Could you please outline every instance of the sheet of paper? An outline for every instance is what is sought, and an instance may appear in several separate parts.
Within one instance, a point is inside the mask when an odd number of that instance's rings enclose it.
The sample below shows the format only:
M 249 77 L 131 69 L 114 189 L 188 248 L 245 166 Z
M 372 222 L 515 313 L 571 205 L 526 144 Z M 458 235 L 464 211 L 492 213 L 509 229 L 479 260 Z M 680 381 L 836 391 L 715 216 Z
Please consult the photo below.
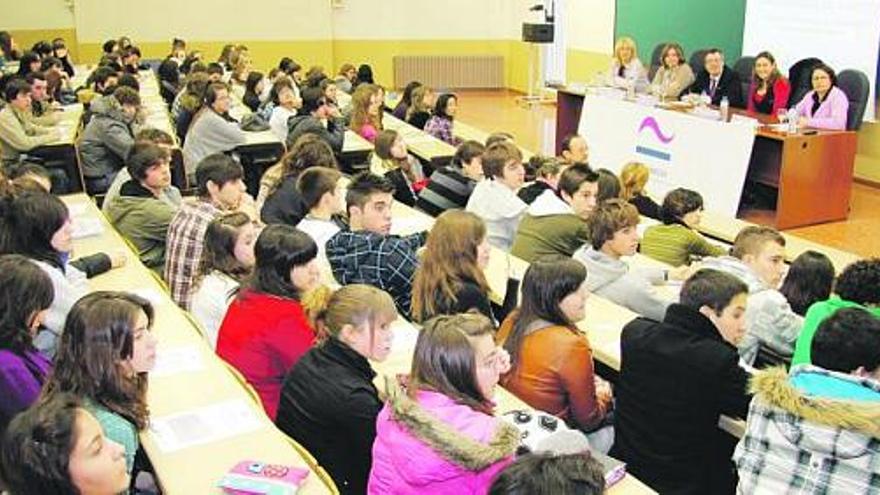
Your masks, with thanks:
M 93 236 L 98 236 L 104 233 L 104 228 L 102 222 L 97 218 L 87 216 L 83 216 L 76 219 L 72 224 L 72 230 L 71 234 L 73 239 L 80 239 Z
M 167 348 L 160 346 L 157 351 L 155 364 L 153 368 L 150 372 L 150 378 L 169 376 L 185 373 L 197 372 L 205 369 L 205 365 L 201 353 L 197 347 L 193 345 L 188 345 L 179 347 Z
M 86 215 L 89 206 L 85 203 L 74 203 L 67 205 L 70 215 L 75 218 L 80 217 Z
M 239 399 L 219 403 L 204 407 L 153 419 L 149 428 L 151 434 L 157 445 L 163 452 L 168 453 L 237 436 L 257 430 L 263 426 L 252 406 Z

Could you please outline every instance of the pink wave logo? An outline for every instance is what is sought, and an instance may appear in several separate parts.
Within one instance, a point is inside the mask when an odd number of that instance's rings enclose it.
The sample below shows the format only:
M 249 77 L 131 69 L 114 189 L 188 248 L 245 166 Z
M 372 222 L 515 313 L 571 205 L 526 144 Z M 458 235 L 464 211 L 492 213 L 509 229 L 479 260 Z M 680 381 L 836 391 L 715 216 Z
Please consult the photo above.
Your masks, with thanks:
M 674 134 L 667 137 L 664 133 L 660 130 L 659 125 L 653 117 L 650 116 L 643 119 L 639 127 L 638 132 L 640 133 L 647 128 L 651 130 L 660 142 L 664 144 L 668 144 L 675 138 Z

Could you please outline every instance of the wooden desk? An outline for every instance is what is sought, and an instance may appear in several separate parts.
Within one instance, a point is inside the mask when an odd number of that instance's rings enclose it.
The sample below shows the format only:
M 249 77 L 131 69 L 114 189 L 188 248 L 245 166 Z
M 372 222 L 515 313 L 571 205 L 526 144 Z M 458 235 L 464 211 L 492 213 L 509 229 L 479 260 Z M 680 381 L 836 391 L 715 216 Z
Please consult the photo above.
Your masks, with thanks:
M 857 142 L 857 133 L 850 131 L 809 130 L 815 134 L 777 132 L 767 127 L 758 127 L 749 165 L 748 180 L 774 188 L 777 192 L 775 225 L 779 230 L 826 222 L 846 219 L 848 214 L 853 171 Z M 557 93 L 557 115 L 556 144 L 557 154 L 561 152 L 561 142 L 564 136 L 578 131 L 584 98 L 584 90 L 559 89 Z M 747 115 L 767 124 L 772 117 L 753 114 Z M 700 191 L 705 195 L 711 191 Z M 734 111 L 740 115 L 746 112 Z
M 383 119 L 385 128 L 397 131 L 403 138 L 410 152 L 426 162 L 434 169 L 436 169 L 449 163 L 455 152 L 455 147 L 428 134 L 403 121 L 396 118 L 389 112 L 385 112 Z
M 302 488 L 303 493 L 325 494 L 335 492 L 324 480 L 329 480 L 308 454 L 301 454 L 293 443 L 271 423 L 253 394 L 228 366 L 214 354 L 191 320 L 172 302 L 165 289 L 141 263 L 86 195 L 80 194 L 62 198 L 75 214 L 74 220 L 85 217 L 100 219 L 105 231 L 102 235 L 73 241 L 76 255 L 86 255 L 101 251 L 126 250 L 128 257 L 127 264 L 90 280 L 92 290 L 122 290 L 142 293 L 146 291 L 161 302 L 154 305 L 156 315 L 153 331 L 159 342 L 159 351 L 184 347 L 196 349 L 204 368 L 197 371 L 151 377 L 148 396 L 152 419 L 232 400 L 243 401 L 259 419 L 260 427 L 249 433 L 168 453 L 161 451 L 150 430 L 139 433 L 142 443 L 154 467 L 163 491 L 169 494 L 219 493 L 214 484 L 238 461 L 251 459 L 309 468 L 311 473 Z
M 456 136 L 463 140 L 474 140 L 484 144 L 490 135 L 491 134 L 471 126 L 458 120 L 456 120 L 453 127 L 453 131 Z M 531 151 L 521 146 L 517 145 L 523 156 L 523 161 L 526 162 L 532 158 L 536 154 Z

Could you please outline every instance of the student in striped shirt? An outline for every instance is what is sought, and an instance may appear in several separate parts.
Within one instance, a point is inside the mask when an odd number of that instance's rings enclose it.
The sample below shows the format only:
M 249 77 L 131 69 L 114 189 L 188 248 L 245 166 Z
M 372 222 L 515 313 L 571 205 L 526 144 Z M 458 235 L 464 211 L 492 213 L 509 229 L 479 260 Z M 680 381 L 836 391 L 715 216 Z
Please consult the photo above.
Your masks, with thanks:
M 696 229 L 701 220 L 703 208 L 703 198 L 698 192 L 682 188 L 678 188 L 668 193 L 661 206 L 661 217 L 663 224 L 650 227 L 645 231 L 641 244 L 641 253 L 662 262 L 675 266 L 687 265 L 695 258 L 725 255 L 727 250 L 722 247 L 715 245 L 706 240 Z
M 436 170 L 431 176 L 427 185 L 420 193 L 415 206 L 435 217 L 449 209 L 464 209 L 477 182 L 483 179 L 482 156 L 485 150 L 484 144 L 469 139 L 459 146 L 450 165 Z

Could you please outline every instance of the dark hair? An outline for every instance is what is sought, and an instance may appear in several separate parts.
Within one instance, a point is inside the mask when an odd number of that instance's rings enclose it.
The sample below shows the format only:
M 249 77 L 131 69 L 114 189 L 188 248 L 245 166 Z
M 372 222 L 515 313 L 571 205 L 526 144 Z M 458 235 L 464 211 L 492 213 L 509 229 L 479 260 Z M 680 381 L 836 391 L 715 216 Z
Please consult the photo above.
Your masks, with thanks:
M 136 75 L 128 73 L 124 73 L 118 76 L 118 86 L 123 87 L 127 87 L 132 89 L 137 92 L 141 91 L 140 90 L 140 84 L 138 80 Z
M 170 157 L 169 151 L 161 146 L 152 142 L 146 141 L 137 141 L 132 147 L 128 158 L 126 167 L 132 178 L 138 181 L 144 180 L 147 176 L 149 170 L 163 161 L 168 161 Z
M 293 82 L 287 77 L 280 77 L 274 82 L 271 90 L 270 91 L 270 99 L 276 106 L 280 104 L 280 94 L 282 90 L 286 88 L 293 91 Z
M 51 176 L 48 170 L 40 164 L 30 162 L 23 161 L 12 164 L 6 165 L 4 172 L 5 172 L 6 178 L 12 181 L 30 175 L 35 175 L 47 180 L 51 180 Z
M 574 196 L 583 183 L 599 183 L 601 192 L 601 175 L 591 170 L 589 166 L 585 164 L 574 164 L 564 169 L 561 175 L 558 184 L 558 191 L 564 192 L 570 196 Z
M 850 373 L 861 367 L 871 373 L 880 368 L 880 318 L 861 308 L 843 308 L 838 310 L 819 325 L 811 343 L 811 356 L 812 364 L 833 371 Z
M 576 330 L 576 322 L 570 321 L 560 307 L 561 301 L 567 296 L 577 291 L 587 278 L 587 270 L 583 264 L 572 258 L 559 255 L 549 255 L 540 257 L 530 264 L 523 277 L 521 292 L 522 294 L 520 307 L 513 313 L 513 327 L 503 346 L 510 353 L 512 366 L 517 367 L 522 344 L 529 328 L 537 320 L 542 320 L 554 325 L 564 326 Z
M 240 282 L 252 270 L 245 266 L 235 257 L 234 250 L 237 242 L 240 228 L 252 222 L 247 214 L 240 212 L 234 212 L 217 217 L 208 224 L 204 239 L 204 246 L 193 286 L 197 287 L 205 277 L 215 270 L 219 271 Z
M 621 184 L 619 178 L 611 171 L 607 169 L 601 168 L 595 171 L 598 176 L 598 186 L 597 203 L 599 203 L 611 199 L 619 198 L 621 193 Z
M 92 82 L 95 86 L 99 85 L 104 86 L 109 78 L 114 77 L 118 77 L 118 73 L 110 67 L 104 66 L 95 69 L 89 77 L 90 82 Z
M 720 48 L 714 47 L 712 47 L 704 51 L 703 56 L 703 60 L 705 63 L 705 57 L 712 54 L 719 54 L 723 56 L 723 52 Z
M 768 51 L 762 51 L 756 55 L 755 60 L 756 61 L 761 58 L 767 59 L 774 67 L 765 83 L 768 88 L 772 86 L 778 78 L 782 76 L 777 67 L 775 66 L 776 62 L 775 57 Z M 761 81 L 755 72 L 753 67 L 752 74 L 752 82 L 759 88 L 761 84 Z
M 470 163 L 475 158 L 483 155 L 486 149 L 484 145 L 478 141 L 472 140 L 468 140 L 461 143 L 456 150 L 452 160 L 452 164 L 460 167 L 466 163 Z
M 301 90 L 300 94 L 302 101 L 302 106 L 297 113 L 300 115 L 309 115 L 319 109 L 324 102 L 326 102 L 326 98 L 320 88 L 312 87 L 306 87 Z
M 485 178 L 498 178 L 503 177 L 503 171 L 508 162 L 512 160 L 522 161 L 522 154 L 519 148 L 511 142 L 507 141 L 500 141 L 487 147 L 482 156 L 482 164 Z
M 508 132 L 502 131 L 494 132 L 487 137 L 485 142 L 485 146 L 489 147 L 496 143 L 505 141 L 509 141 L 513 142 L 515 139 L 514 135 Z
M 20 354 L 32 346 L 31 326 L 34 316 L 39 312 L 49 308 L 54 300 L 54 290 L 51 280 L 42 269 L 23 256 L 15 254 L 0 255 L 0 349 L 7 349 Z
M 689 213 L 701 210 L 705 207 L 702 196 L 698 192 L 684 188 L 676 188 L 668 193 L 665 197 L 662 204 L 660 212 L 661 219 L 664 224 L 681 224 L 684 216 Z
M 320 167 L 312 167 L 302 172 L 299 176 L 296 183 L 296 187 L 307 211 L 315 207 L 326 193 L 333 193 L 339 180 L 342 176 L 338 170 L 332 168 Z
M 103 53 L 108 54 L 113 52 L 118 45 L 118 41 L 115 39 L 107 39 L 102 45 L 102 49 Z
M 430 390 L 443 394 L 458 403 L 488 414 L 492 413 L 492 399 L 483 395 L 478 384 L 476 373 L 477 366 L 475 352 L 470 339 L 486 335 L 493 336 L 494 326 L 489 318 L 481 314 L 473 313 L 438 316 L 425 322 L 418 336 L 412 361 L 408 394 L 414 397 L 419 390 Z
M 0 451 L 0 476 L 10 493 L 17 495 L 67 495 L 80 493 L 71 478 L 69 467 L 70 456 L 76 444 L 77 429 L 75 425 L 77 417 L 82 409 L 81 400 L 74 394 L 60 393 L 50 398 L 40 400 L 30 408 L 16 416 L 10 423 L 3 436 Z
M 601 249 L 605 242 L 612 240 L 617 232 L 628 227 L 634 227 L 641 221 L 637 208 L 625 200 L 615 198 L 599 202 L 590 216 L 588 224 L 591 246 L 596 250 Z
M 64 269 L 61 260 L 61 254 L 52 247 L 51 240 L 57 231 L 63 227 L 70 217 L 67 207 L 60 199 L 44 191 L 24 191 L 2 199 L 2 227 L 0 227 L 0 252 L 20 254 L 35 260 L 41 261 L 60 269 Z
M 124 59 L 133 55 L 140 57 L 142 54 L 140 50 L 137 46 L 132 45 L 128 47 L 121 50 L 121 55 Z
M 587 451 L 580 453 L 557 455 L 550 453 L 530 453 L 519 457 L 498 474 L 489 489 L 488 495 L 555 495 L 559 494 L 580 495 L 601 495 L 605 490 L 606 483 L 602 465 Z
M 246 284 L 247 288 L 254 291 L 297 300 L 302 296 L 299 289 L 292 284 L 291 277 L 291 271 L 294 267 L 304 265 L 314 259 L 318 253 L 318 247 L 312 238 L 307 234 L 291 226 L 283 224 L 273 224 L 266 227 L 260 234 L 256 242 L 254 250 L 256 263 L 252 274 Z
M 41 60 L 39 54 L 32 51 L 26 51 L 21 57 L 19 61 L 19 65 L 18 76 L 24 77 L 31 72 L 30 65 L 35 62 L 39 62 Z
M 209 181 L 213 183 L 219 188 L 230 182 L 243 178 L 243 169 L 241 165 L 232 158 L 222 153 L 215 153 L 204 158 L 197 166 L 195 171 L 197 188 L 198 195 L 204 198 L 209 196 L 208 183 Z
M 374 84 L 373 72 L 371 66 L 367 64 L 362 64 L 358 67 L 356 79 L 358 83 L 365 83 Z
M 134 348 L 137 312 L 142 310 L 148 318 L 148 328 L 152 328 L 154 321 L 154 309 L 146 299 L 128 292 L 98 291 L 88 294 L 76 302 L 68 314 L 58 346 L 54 369 L 44 388 L 44 395 L 51 395 L 60 392 L 69 392 L 100 405 L 131 422 L 140 430 L 146 427 L 149 415 L 146 399 L 147 377 L 145 372 L 133 377 L 126 374 L 119 365 L 121 361 L 128 360 L 133 356 Z
M 206 86 L 205 91 L 203 97 L 203 102 L 206 106 L 210 107 L 216 102 L 219 91 L 225 91 L 229 92 L 229 86 L 225 83 L 217 81 L 210 83 Z
M 348 187 L 346 195 L 346 210 L 349 211 L 354 206 L 363 209 L 371 195 L 378 193 L 394 193 L 395 187 L 387 178 L 368 172 L 362 172 L 353 177 Z
M 671 50 L 675 50 L 677 55 L 679 59 L 679 64 L 683 64 L 687 63 L 684 56 L 684 51 L 681 45 L 674 42 L 669 43 L 665 44 L 662 50 L 660 58 L 660 66 L 666 69 L 666 64 L 665 59 L 670 49 Z
M 302 67 L 292 59 L 288 57 L 285 57 L 280 60 L 278 67 L 280 70 L 289 75 L 293 74 L 295 72 L 300 71 Z
M 44 81 L 48 81 L 45 73 L 41 71 L 35 71 L 37 72 L 32 72 L 28 74 L 25 78 L 25 80 L 28 84 L 32 86 L 36 80 Z
M 402 94 L 401 101 L 404 105 L 409 106 L 411 103 L 412 94 L 413 90 L 417 88 L 423 84 L 418 81 L 412 81 L 406 85 Z
M 834 266 L 827 256 L 819 252 L 809 250 L 799 255 L 791 264 L 780 291 L 787 299 L 793 311 L 803 317 L 814 302 L 826 300 L 830 296 L 835 275 Z
M 741 260 L 747 254 L 758 255 L 766 242 L 774 242 L 784 247 L 786 244 L 785 238 L 774 228 L 761 226 L 749 226 L 742 229 L 736 236 L 730 255 Z
M 711 308 L 716 314 L 720 314 L 730 303 L 734 297 L 740 294 L 748 294 L 748 286 L 742 281 L 730 274 L 716 270 L 704 268 L 699 270 L 685 281 L 680 292 L 680 304 L 697 311 L 704 306 Z
M 222 76 L 224 73 L 224 69 L 221 63 L 215 62 L 211 62 L 207 64 L 206 71 L 209 75 L 217 74 Z
M 120 87 L 116 88 L 113 93 L 113 97 L 122 105 L 126 105 L 141 106 L 141 99 L 136 89 L 120 84 Z
M 326 141 L 316 134 L 310 133 L 306 133 L 299 137 L 293 144 L 288 153 L 283 156 L 281 161 L 282 167 L 282 179 L 292 176 L 296 176 L 306 169 L 314 167 L 338 168 L 335 156 L 331 147 Z
M 457 95 L 449 93 L 444 93 L 439 96 L 435 102 L 434 115 L 443 118 L 451 120 L 454 118 L 447 113 L 447 108 L 450 100 L 455 99 L 457 100 Z
M 31 51 L 36 53 L 42 57 L 46 57 L 52 55 L 52 45 L 46 40 L 41 40 L 32 45 Z
M 257 71 L 251 71 L 248 76 L 245 82 L 246 94 L 249 93 L 256 95 L 256 87 L 261 80 L 264 79 L 264 73 Z
M 163 130 L 155 128 L 143 128 L 136 134 L 135 139 L 137 141 L 148 141 L 156 144 L 172 146 L 174 145 L 174 139 L 170 134 Z
M 563 139 L 561 143 L 561 151 L 571 151 L 571 144 L 574 139 L 583 137 L 578 134 L 567 134 Z
M 187 44 L 185 40 L 184 39 L 175 37 L 172 41 L 172 50 L 179 49 L 185 49 Z
M 42 59 L 41 64 L 40 71 L 47 71 L 52 68 L 56 67 L 63 70 L 63 65 L 60 59 L 53 56 L 47 56 Z
M 31 90 L 31 86 L 25 79 L 17 77 L 12 77 L 8 82 L 3 89 L 4 98 L 7 102 L 11 102 L 21 94 L 29 94 Z
M 385 160 L 393 159 L 391 152 L 395 142 L 400 136 L 400 134 L 396 130 L 388 129 L 383 130 L 379 131 L 374 141 L 374 152 L 380 159 Z
M 837 295 L 845 300 L 863 305 L 880 305 L 880 258 L 871 258 L 857 261 L 847 266 L 837 278 L 834 290 Z
M 824 72 L 829 76 L 832 86 L 837 86 L 837 76 L 833 68 L 828 65 L 824 63 L 819 63 L 812 66 L 810 72 L 811 77 L 816 70 L 820 70 Z
M 5 31 L 0 31 L 0 50 L 2 50 L 5 58 L 9 60 L 15 60 L 18 58 L 18 54 L 12 47 L 12 42 L 13 38 L 9 32 L 4 30 Z

